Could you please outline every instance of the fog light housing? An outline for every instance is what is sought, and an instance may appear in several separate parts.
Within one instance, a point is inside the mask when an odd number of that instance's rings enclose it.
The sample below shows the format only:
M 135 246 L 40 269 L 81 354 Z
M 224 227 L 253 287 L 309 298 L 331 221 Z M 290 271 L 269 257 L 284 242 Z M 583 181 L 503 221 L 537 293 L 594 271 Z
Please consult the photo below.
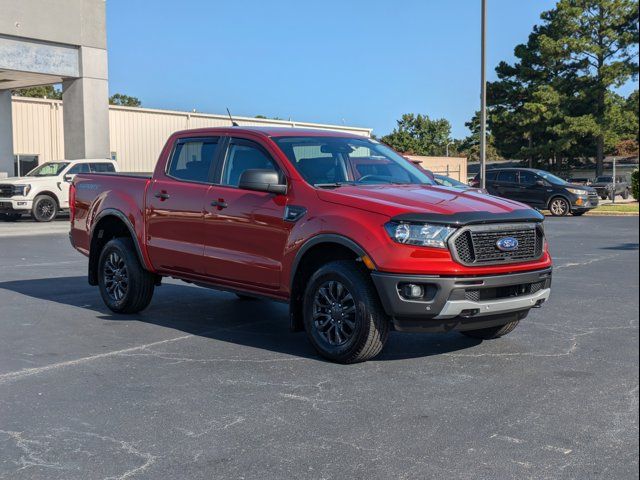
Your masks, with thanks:
M 410 300 L 415 300 L 420 299 L 424 297 L 424 288 L 422 285 L 412 284 L 404 284 L 400 286 L 400 293 L 403 298 Z

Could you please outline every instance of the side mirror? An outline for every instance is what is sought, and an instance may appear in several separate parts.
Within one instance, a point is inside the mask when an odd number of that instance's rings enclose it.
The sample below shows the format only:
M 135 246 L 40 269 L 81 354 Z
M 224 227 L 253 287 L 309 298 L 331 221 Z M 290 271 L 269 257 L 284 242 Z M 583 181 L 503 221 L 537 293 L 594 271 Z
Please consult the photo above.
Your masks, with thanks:
M 287 193 L 287 184 L 280 184 L 279 175 L 275 170 L 259 169 L 248 169 L 242 173 L 239 183 L 239 188 L 247 190 L 264 192 L 282 195 Z
M 544 181 L 539 179 L 540 180 L 536 180 L 535 184 L 536 186 L 540 186 L 544 187 L 545 186 L 545 182 Z
M 72 183 L 73 179 L 74 179 L 75 175 L 71 174 L 65 174 L 63 178 L 64 178 L 64 181 L 68 183 Z

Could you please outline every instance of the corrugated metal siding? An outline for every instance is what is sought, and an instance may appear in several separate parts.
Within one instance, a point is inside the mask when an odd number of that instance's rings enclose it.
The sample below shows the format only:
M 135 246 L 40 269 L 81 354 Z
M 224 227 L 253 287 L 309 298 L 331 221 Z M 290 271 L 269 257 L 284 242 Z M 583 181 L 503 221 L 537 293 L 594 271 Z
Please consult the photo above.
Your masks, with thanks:
M 110 151 L 115 152 L 121 171 L 130 171 L 147 172 L 153 170 L 159 154 L 169 135 L 178 130 L 213 127 L 230 126 L 231 122 L 226 115 L 218 115 L 137 108 L 110 106 L 109 111 L 110 139 Z M 13 112 L 14 150 L 16 154 L 38 154 L 41 162 L 64 159 L 62 101 L 14 97 L 12 102 Z M 267 126 L 298 127 L 337 130 L 369 137 L 372 130 L 364 128 L 286 121 L 237 117 L 238 122 L 246 126 Z

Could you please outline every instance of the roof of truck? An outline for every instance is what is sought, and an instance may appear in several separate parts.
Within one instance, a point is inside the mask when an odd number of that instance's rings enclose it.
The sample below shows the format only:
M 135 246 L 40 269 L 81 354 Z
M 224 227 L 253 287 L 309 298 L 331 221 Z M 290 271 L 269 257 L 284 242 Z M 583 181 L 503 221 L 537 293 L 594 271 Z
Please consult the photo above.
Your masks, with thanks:
M 233 132 L 249 132 L 261 134 L 270 137 L 308 137 L 312 136 L 319 137 L 337 137 L 360 138 L 369 138 L 364 136 L 343 131 L 329 130 L 324 130 L 309 128 L 287 127 L 271 127 L 267 126 L 263 127 L 253 126 L 234 126 L 232 127 L 217 127 L 192 130 L 186 130 L 178 133 L 216 134 L 233 134 Z

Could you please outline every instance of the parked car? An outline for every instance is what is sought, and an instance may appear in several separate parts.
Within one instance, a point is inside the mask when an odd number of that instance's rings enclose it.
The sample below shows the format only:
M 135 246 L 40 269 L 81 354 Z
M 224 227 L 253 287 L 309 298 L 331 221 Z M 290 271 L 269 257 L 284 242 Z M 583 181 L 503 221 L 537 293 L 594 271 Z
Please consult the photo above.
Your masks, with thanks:
M 457 180 L 452 178 L 445 175 L 438 174 L 434 174 L 434 181 L 439 185 L 448 187 L 455 188 L 462 191 L 475 191 L 479 193 L 487 193 L 486 191 L 480 188 L 476 188 Z
M 0 180 L 0 219 L 7 221 L 17 221 L 21 216 L 30 214 L 38 222 L 48 222 L 54 220 L 60 211 L 69 209 L 69 186 L 76 174 L 83 173 L 106 173 L 117 172 L 118 168 L 116 162 L 103 159 L 84 159 L 70 161 L 66 160 L 44 163 L 28 173 L 23 177 L 16 177 Z
M 522 168 L 506 168 L 504 169 L 494 169 L 487 171 L 486 187 L 490 194 L 518 201 L 539 209 L 547 209 L 555 216 L 565 216 L 570 213 L 575 216 L 580 216 L 599 205 L 598 196 L 595 189 L 587 186 L 572 184 L 548 172 L 542 170 Z M 476 176 L 471 185 L 480 185 L 479 176 Z
M 624 199 L 628 199 L 631 192 L 631 186 L 625 177 L 621 176 L 616 176 L 615 188 L 612 176 L 601 176 L 596 178 L 592 186 L 597 192 L 601 199 L 608 199 L 613 200 L 615 196 L 621 195 Z
M 367 360 L 381 352 L 391 328 L 401 331 L 461 331 L 474 338 L 491 339 L 510 333 L 532 308 L 541 306 L 550 296 L 552 265 L 539 212 L 519 203 L 437 186 L 410 162 L 379 142 L 346 133 L 303 129 L 232 127 L 186 131 L 173 134 L 164 147 L 152 177 L 81 174 L 75 178 L 71 192 L 71 243 L 88 258 L 88 281 L 98 287 L 106 306 L 116 313 L 136 313 L 147 307 L 163 277 L 173 277 L 207 287 L 236 292 L 239 297 L 265 297 L 289 304 L 292 330 L 305 330 L 311 343 L 324 357 L 344 364 Z
M 591 186 L 593 182 L 593 178 L 583 177 L 572 177 L 566 180 L 568 181 L 566 182 L 571 183 L 576 185 Z

